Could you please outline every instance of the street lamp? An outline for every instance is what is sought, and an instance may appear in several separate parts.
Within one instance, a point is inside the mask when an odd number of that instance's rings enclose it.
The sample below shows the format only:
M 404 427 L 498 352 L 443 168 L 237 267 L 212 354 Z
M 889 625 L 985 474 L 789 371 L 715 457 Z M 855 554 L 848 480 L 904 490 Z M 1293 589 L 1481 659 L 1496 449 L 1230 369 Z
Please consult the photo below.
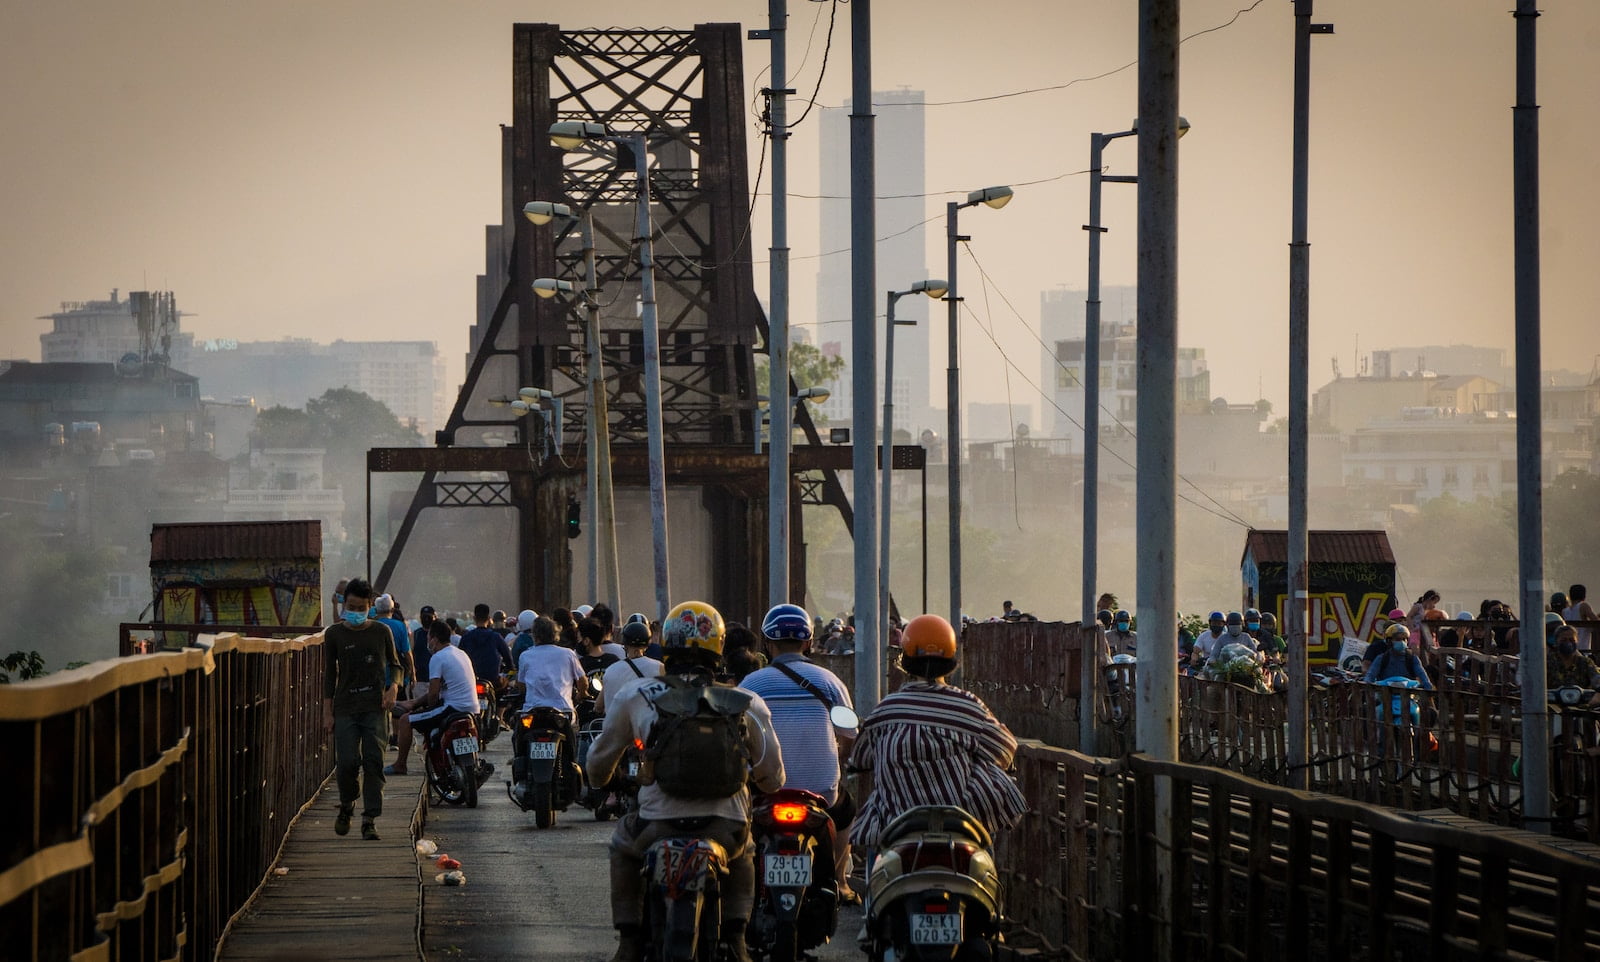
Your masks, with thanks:
M 671 608 L 668 567 L 667 526 L 660 360 L 660 345 L 654 277 L 647 138 L 645 131 L 613 133 L 606 125 L 587 121 L 562 121 L 551 125 L 549 132 L 552 142 L 563 150 L 574 150 L 589 141 L 604 141 L 628 147 L 635 161 L 637 200 L 636 227 L 640 284 L 641 318 L 644 353 L 647 433 L 655 590 L 657 608 L 662 616 Z
M 582 296 L 586 313 L 586 384 L 588 396 L 586 486 L 592 522 L 589 527 L 589 596 L 597 602 L 603 598 L 613 610 L 621 611 L 619 558 L 617 550 L 609 430 L 609 419 L 600 336 L 600 306 L 592 214 L 588 209 L 580 215 L 564 204 L 533 200 L 523 206 L 524 216 L 535 225 L 544 226 L 559 218 L 579 222 L 587 285 Z M 537 278 L 533 283 L 534 294 L 547 298 L 572 291 L 572 283 L 551 278 Z M 605 595 L 601 594 L 601 569 L 604 573 Z
M 1088 277 L 1085 307 L 1085 343 L 1082 385 L 1084 389 L 1083 429 L 1084 433 L 1081 609 L 1083 624 L 1094 623 L 1097 579 L 1100 376 L 1100 236 L 1108 230 L 1100 225 L 1102 182 L 1138 183 L 1133 175 L 1103 175 L 1102 151 L 1106 144 L 1116 139 L 1137 135 L 1137 120 L 1130 129 L 1109 134 L 1092 133 L 1089 169 L 1089 222 L 1083 229 L 1089 232 L 1088 257 Z M 1190 130 L 1189 122 L 1180 116 L 1178 122 L 1178 138 Z
M 959 466 L 960 452 L 959 369 L 957 321 L 960 301 L 957 285 L 958 274 L 956 256 L 957 242 L 971 239 L 958 233 L 958 211 L 981 204 L 996 209 L 1006 207 L 1014 193 L 1009 186 L 996 186 L 970 192 L 965 203 L 948 202 L 946 219 L 948 292 L 945 298 L 948 308 L 947 427 L 947 460 L 949 513 L 950 619 L 957 632 L 961 631 L 960 480 Z
M 768 404 L 768 410 L 758 413 L 756 434 L 755 453 L 760 454 L 762 434 L 760 424 L 769 424 L 768 436 L 769 444 L 771 440 L 780 436 L 778 428 L 773 424 L 770 400 L 767 395 L 756 395 L 758 411 L 762 404 Z M 790 410 L 796 409 L 800 402 L 806 401 L 819 406 L 831 396 L 829 389 L 820 387 L 809 387 L 800 390 L 790 397 Z M 782 436 L 786 438 L 792 436 L 792 428 Z M 769 454 L 777 449 L 769 447 Z
M 894 348 L 895 326 L 915 326 L 915 320 L 895 320 L 896 302 L 903 296 L 920 293 L 934 299 L 944 297 L 948 286 L 944 280 L 929 279 L 915 282 L 908 291 L 888 291 L 885 348 L 885 372 L 881 453 L 880 540 L 879 593 L 881 609 L 880 622 L 880 645 L 887 644 L 890 634 L 890 551 L 893 432 Z M 881 670 L 874 668 L 870 677 L 881 680 Z

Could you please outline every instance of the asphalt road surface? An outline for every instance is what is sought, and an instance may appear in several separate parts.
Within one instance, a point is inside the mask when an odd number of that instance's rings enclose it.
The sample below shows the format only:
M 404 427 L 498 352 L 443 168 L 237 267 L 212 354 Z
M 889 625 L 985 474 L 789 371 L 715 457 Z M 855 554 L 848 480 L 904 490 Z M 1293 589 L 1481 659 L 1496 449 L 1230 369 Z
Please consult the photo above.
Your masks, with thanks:
M 488 750 L 497 770 L 483 787 L 478 809 L 431 804 L 425 835 L 460 862 L 468 883 L 463 888 L 431 884 L 432 866 L 424 874 L 423 945 L 429 960 L 548 960 L 564 962 L 609 962 L 617 941 L 611 924 L 606 846 L 616 822 L 597 822 L 588 810 L 575 806 L 559 815 L 552 829 L 535 829 L 532 814 L 520 812 L 504 792 L 510 739 L 500 738 Z M 819 960 L 863 960 L 854 938 L 861 922 L 859 906 L 843 907 L 834 939 L 812 955 Z

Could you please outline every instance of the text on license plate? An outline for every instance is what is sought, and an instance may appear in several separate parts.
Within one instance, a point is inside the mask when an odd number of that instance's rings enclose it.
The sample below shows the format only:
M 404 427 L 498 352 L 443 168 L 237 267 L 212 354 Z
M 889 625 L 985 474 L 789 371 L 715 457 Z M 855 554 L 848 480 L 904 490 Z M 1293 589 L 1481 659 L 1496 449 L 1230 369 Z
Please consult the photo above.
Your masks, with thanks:
M 528 747 L 528 758 L 535 759 L 552 760 L 557 757 L 557 744 L 553 742 L 531 742 Z
M 487 711 L 488 707 L 488 700 L 485 698 L 479 698 L 480 711 Z
M 932 944 L 949 945 L 958 944 L 962 941 L 961 926 L 961 917 L 958 913 L 936 914 L 912 913 L 910 917 L 910 940 L 912 944 Z
M 469 736 L 454 739 L 452 744 L 454 753 L 458 755 L 467 754 L 473 754 L 479 752 L 479 744 L 477 739 Z
M 803 854 L 789 855 L 769 854 L 764 856 L 764 884 L 769 887 L 805 887 L 811 883 L 812 865 L 811 856 Z
M 627 775 L 631 778 L 636 778 L 639 776 L 641 766 L 639 762 L 635 761 L 630 761 L 627 766 Z

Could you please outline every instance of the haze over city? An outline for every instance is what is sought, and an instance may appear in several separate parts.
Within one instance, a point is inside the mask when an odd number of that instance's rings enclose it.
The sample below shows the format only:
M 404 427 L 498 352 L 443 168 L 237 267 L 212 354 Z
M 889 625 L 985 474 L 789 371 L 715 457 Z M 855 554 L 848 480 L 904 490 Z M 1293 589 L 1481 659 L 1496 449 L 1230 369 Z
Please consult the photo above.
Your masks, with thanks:
M 510 122 L 510 23 L 544 19 L 566 27 L 639 25 L 638 5 L 603 1 L 571 8 L 492 2 L 463 5 L 339 1 L 331 4 L 5 4 L 0 77 L 13 93 L 0 107 L 6 254 L 0 262 L 0 357 L 37 358 L 43 315 L 62 301 L 104 296 L 109 287 L 175 289 L 199 338 L 436 339 L 459 384 L 485 225 L 499 216 L 499 124 Z M 1503 3 L 1406 4 L 1364 0 L 1320 4 L 1316 16 L 1336 29 L 1313 44 L 1311 120 L 1312 386 L 1329 379 L 1333 357 L 1351 374 L 1359 352 L 1406 343 L 1511 345 L 1511 179 L 1512 23 Z M 975 22 L 966 4 L 881 2 L 875 6 L 875 88 L 927 91 L 927 217 L 953 195 L 993 183 L 1018 185 L 1010 208 L 964 219 L 973 252 L 997 284 L 985 306 L 968 278 L 971 309 L 991 314 L 1000 345 L 1035 378 L 1041 347 L 1022 327 L 1036 328 L 1040 290 L 1084 286 L 1087 132 L 1125 129 L 1136 110 L 1134 69 L 1135 6 L 1128 2 L 1006 3 Z M 1264 395 L 1283 411 L 1290 142 L 1291 5 L 1190 0 L 1182 15 L 1188 40 L 1182 50 L 1182 110 L 1195 127 L 1182 143 L 1180 318 L 1182 341 L 1207 349 L 1214 393 L 1239 403 Z M 1589 100 L 1600 79 L 1600 6 L 1568 2 L 1548 10 L 1540 29 L 1544 358 L 1548 368 L 1590 369 L 1600 208 L 1588 171 L 1600 143 Z M 815 321 L 814 295 L 818 130 L 815 113 L 790 141 L 795 323 Z M 791 3 L 791 83 L 808 96 L 823 65 L 830 4 Z M 1104 283 L 1134 283 L 1134 190 L 1105 190 Z M 722 20 L 764 26 L 765 4 L 709 1 L 652 5 L 649 26 Z M 985 336 L 964 341 L 965 396 L 981 403 L 1007 400 L 1001 360 Z M 838 108 L 849 91 L 849 17 L 838 15 L 817 102 Z M 745 80 L 753 98 L 768 54 L 762 42 L 746 42 Z M 1107 149 L 1109 172 L 1134 172 L 1132 141 Z M 1038 412 L 1038 393 L 1013 376 L 1012 402 Z M 942 232 L 930 224 L 929 273 L 942 274 Z M 764 261 L 766 202 L 755 205 L 756 258 Z M 934 371 L 933 404 L 943 403 L 942 372 Z M 880 289 L 912 280 L 879 277 Z M 880 236 L 907 225 L 879 223 Z

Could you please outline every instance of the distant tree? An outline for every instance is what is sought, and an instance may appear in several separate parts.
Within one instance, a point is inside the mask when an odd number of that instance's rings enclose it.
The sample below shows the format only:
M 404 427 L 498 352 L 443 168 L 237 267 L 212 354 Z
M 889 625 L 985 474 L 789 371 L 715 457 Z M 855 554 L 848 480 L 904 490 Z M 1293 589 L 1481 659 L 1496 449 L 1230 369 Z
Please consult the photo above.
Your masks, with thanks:
M 28 680 L 46 674 L 43 657 L 36 651 L 23 651 L 19 650 L 0 658 L 0 684 L 12 683 L 11 672 L 17 672 L 19 680 Z
M 827 386 L 836 380 L 844 370 L 846 362 L 843 357 L 827 357 L 816 346 L 802 343 L 792 343 L 790 349 L 790 372 L 792 381 L 799 389 Z M 767 356 L 759 356 L 756 362 L 756 382 L 758 393 L 765 394 L 770 386 L 770 365 Z M 812 405 L 810 409 L 813 422 L 819 426 L 826 423 L 827 419 L 818 408 Z
M 1600 478 L 1588 472 L 1570 469 L 1561 474 L 1545 488 L 1543 499 L 1544 544 L 1544 570 L 1546 583 L 1564 590 L 1570 583 L 1600 583 L 1600 542 L 1595 537 L 1595 530 L 1600 521 Z

